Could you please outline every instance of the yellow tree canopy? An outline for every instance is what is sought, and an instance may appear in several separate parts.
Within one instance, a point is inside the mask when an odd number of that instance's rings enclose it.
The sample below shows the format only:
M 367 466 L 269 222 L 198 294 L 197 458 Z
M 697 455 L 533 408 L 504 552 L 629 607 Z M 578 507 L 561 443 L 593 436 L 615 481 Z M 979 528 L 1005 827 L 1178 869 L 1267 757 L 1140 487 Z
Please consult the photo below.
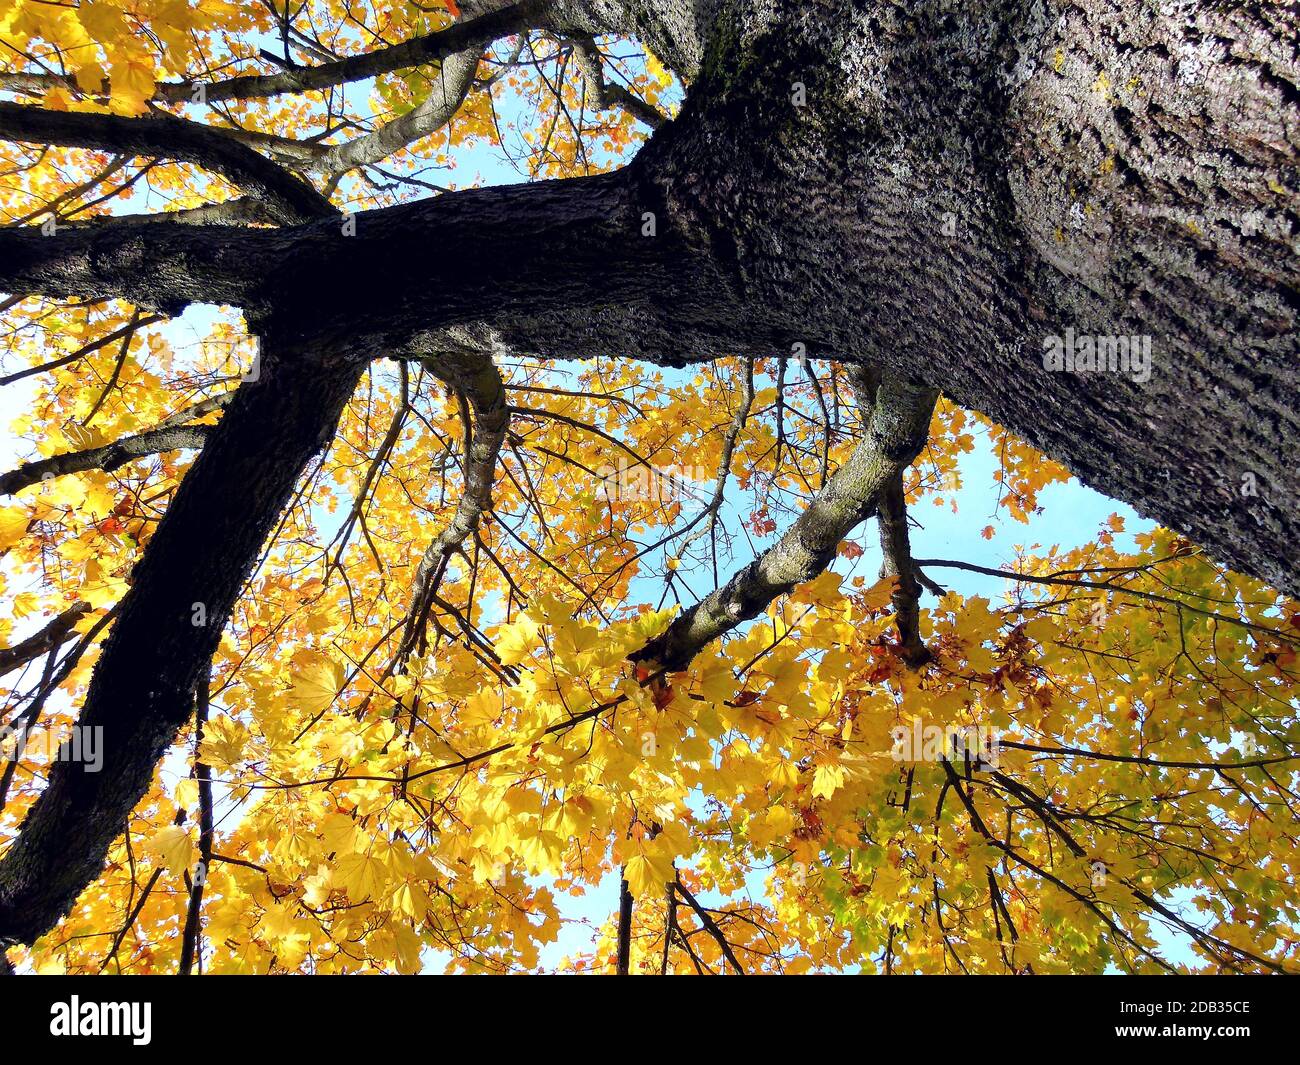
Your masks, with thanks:
M 88 263 L 126 262 L 131 283 L 40 291 L 15 285 L 5 301 L 0 398 L 9 433 L 0 480 L 0 912 L 9 899 L 49 901 L 30 925 L 5 925 L 10 963 L 45 973 L 1299 971 L 1296 760 L 1300 606 L 1260 580 L 1217 565 L 1193 540 L 1149 523 L 1074 526 L 1067 517 L 1086 489 L 1021 437 L 930 387 L 801 345 L 709 351 L 707 360 L 627 358 L 610 340 L 620 323 L 592 324 L 580 358 L 505 341 L 468 313 L 424 346 L 398 346 L 377 326 L 365 335 L 367 360 L 336 388 L 330 367 L 280 357 L 264 309 L 292 299 L 345 330 L 350 306 L 385 287 L 423 287 L 409 258 L 306 287 L 310 248 L 265 280 L 256 310 L 221 287 L 190 294 L 212 265 L 267 247 L 292 227 L 363 233 L 375 213 L 446 201 L 475 186 L 586 180 L 638 165 L 630 161 L 709 73 L 569 9 L 583 5 L 415 0 L 0 0 L 0 213 L 30 239 L 88 248 Z M 483 251 L 463 231 L 406 229 L 437 272 L 428 298 L 473 301 L 479 261 L 513 270 L 512 245 Z M 43 819 L 78 816 L 80 786 L 109 787 L 145 759 L 121 817 L 106 824 L 100 792 L 83 800 L 102 847 L 73 833 L 60 854 Z M 508 224 L 559 233 L 564 255 L 581 260 L 586 220 Z M 915 558 L 910 538 L 929 525 L 952 532 L 948 557 Z M 170 270 L 184 298 L 151 302 L 130 285 Z M 337 423 L 308 424 L 297 396 L 334 404 Z M 1059 542 L 1036 543 L 1018 527 L 1054 519 Z M 185 675 L 166 671 L 198 639 L 203 663 Z M 85 869 L 45 888 L 25 868 Z M 170 248 L 165 268 L 142 265 L 152 248 Z

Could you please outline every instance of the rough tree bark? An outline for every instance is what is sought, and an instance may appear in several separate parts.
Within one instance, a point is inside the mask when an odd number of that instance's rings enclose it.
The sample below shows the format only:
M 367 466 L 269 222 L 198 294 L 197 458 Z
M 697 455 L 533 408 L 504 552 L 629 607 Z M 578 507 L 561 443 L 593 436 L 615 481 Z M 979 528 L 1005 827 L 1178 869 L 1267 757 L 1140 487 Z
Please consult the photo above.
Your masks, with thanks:
M 354 362 L 328 363 L 318 359 L 280 359 L 271 354 L 264 362 L 260 379 L 242 386 L 212 437 L 184 480 L 133 575 L 97 666 L 78 721 L 83 728 L 103 727 L 104 761 L 100 773 L 54 771 L 0 865 L 0 941 L 31 941 L 69 909 L 81 889 L 100 872 L 108 847 L 121 831 L 125 816 L 147 789 L 158 761 L 192 712 L 194 685 L 214 652 L 229 612 L 263 543 L 309 460 L 327 443 L 363 366 Z
M 250 193 L 260 197 L 276 220 L 292 223 L 335 214 L 327 199 L 312 187 L 289 174 L 257 152 L 208 127 L 165 116 L 134 120 L 118 116 L 50 111 L 35 107 L 0 102 L 0 138 L 49 145 L 98 148 L 128 154 L 151 153 L 205 166 L 231 179 Z
M 417 46 L 445 57 L 531 19 L 568 34 L 632 33 L 691 81 L 684 107 L 622 172 L 601 177 L 453 194 L 357 216 L 354 236 L 332 219 L 271 229 L 211 228 L 161 221 L 147 227 L 98 224 L 47 237 L 21 228 L 0 231 L 0 288 L 19 294 L 116 296 L 172 314 L 192 301 L 239 304 L 279 358 L 275 376 L 232 403 L 158 529 L 97 668 L 82 720 L 120 730 L 109 746 L 128 745 L 121 772 L 92 779 L 59 768 L 0 867 L 0 939 L 28 941 L 53 925 L 90 878 L 189 706 L 189 691 L 246 570 L 301 467 L 324 439 L 364 361 L 399 349 L 452 350 L 465 334 L 549 359 L 614 354 L 678 365 L 726 354 L 779 355 L 802 343 L 809 355 L 878 366 L 986 413 L 1068 466 L 1087 483 L 1192 538 L 1218 560 L 1296 594 L 1300 363 L 1297 354 L 1300 99 L 1294 6 L 1256 0 L 1235 6 L 1146 0 L 813 0 L 793 5 L 764 0 L 571 0 L 517 6 L 490 28 Z M 1065 336 L 1150 338 L 1152 374 L 1052 372 L 1043 365 L 1046 346 Z M 217 629 L 188 628 L 189 604 L 201 599 Z M 303 352 L 332 352 L 327 374 Z
M 674 670 L 684 670 L 703 647 L 744 622 L 758 616 L 770 602 L 826 570 L 840 543 L 862 522 L 876 513 L 889 488 L 924 448 L 938 392 L 888 374 L 878 388 L 857 387 L 862 404 L 871 412 L 858 446 L 779 541 L 710 595 L 676 617 L 666 630 L 637 653 L 636 659 Z

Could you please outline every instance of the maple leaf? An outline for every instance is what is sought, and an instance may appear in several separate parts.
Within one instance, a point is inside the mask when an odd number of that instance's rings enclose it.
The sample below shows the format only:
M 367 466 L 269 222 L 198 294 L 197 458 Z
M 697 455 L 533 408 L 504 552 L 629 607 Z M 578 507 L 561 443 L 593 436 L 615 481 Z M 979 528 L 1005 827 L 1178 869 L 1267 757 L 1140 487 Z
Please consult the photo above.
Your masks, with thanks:
M 352 901 L 360 902 L 378 895 L 387 879 L 387 871 L 380 860 L 367 851 L 360 851 L 346 854 L 339 858 L 336 864 L 334 874 L 336 883 L 345 890 Z
M 882 610 L 891 604 L 891 600 L 898 586 L 898 579 L 895 575 L 881 579 L 860 594 L 860 599 L 863 609 L 869 612 Z
M 658 856 L 646 854 L 637 854 L 628 859 L 624 867 L 624 875 L 631 893 L 638 898 L 647 897 L 656 897 L 663 894 L 667 884 L 675 878 L 671 860 Z
M 193 846 L 189 831 L 182 826 L 169 825 L 156 832 L 146 843 L 146 850 L 160 858 L 165 868 L 173 875 L 180 875 L 190 864 Z
M 305 713 L 314 715 L 322 713 L 331 706 L 341 690 L 344 680 L 344 667 L 328 656 L 318 652 L 310 652 L 299 656 L 297 668 L 291 673 L 292 684 L 288 697 L 290 704 Z
M 16 507 L 5 507 L 0 509 L 0 550 L 7 549 L 23 538 L 26 534 L 30 521 L 29 515 L 24 508 Z
M 835 792 L 843 786 L 845 778 L 845 772 L 842 766 L 834 764 L 824 764 L 818 766 L 814 772 L 814 777 L 812 791 L 813 795 L 828 799 L 833 796 Z
M 495 645 L 497 654 L 504 665 L 514 665 L 524 660 L 531 652 L 536 643 L 540 628 L 531 618 L 524 616 L 509 624 L 501 626 L 498 630 Z

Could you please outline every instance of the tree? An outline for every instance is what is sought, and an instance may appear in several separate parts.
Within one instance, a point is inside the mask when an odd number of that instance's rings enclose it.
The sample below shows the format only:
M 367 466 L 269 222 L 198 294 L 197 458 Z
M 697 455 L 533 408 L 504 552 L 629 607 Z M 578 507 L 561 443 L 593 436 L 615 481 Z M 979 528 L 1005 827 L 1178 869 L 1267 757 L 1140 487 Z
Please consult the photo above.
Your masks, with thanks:
M 557 897 L 620 871 L 623 895 L 605 943 L 576 967 L 756 971 L 859 964 L 885 971 L 1173 969 L 1151 926 L 1172 927 L 1213 970 L 1297 970 L 1294 889 L 1297 593 L 1297 71 L 1292 7 L 1122 0 L 768 4 L 635 0 L 259 5 L 14 1 L 0 9 L 6 218 L 0 260 L 14 381 L 40 381 L 20 424 L 38 453 L 0 481 L 12 500 L 0 515 L 14 615 L 42 619 L 0 656 L 16 670 L 4 723 L 102 743 L 97 773 L 50 746 L 15 747 L 0 785 L 9 844 L 0 861 L 0 937 L 17 960 L 80 971 L 414 970 L 428 947 L 466 968 L 531 968 L 562 920 Z M 1017 589 L 1004 605 L 935 583 L 971 563 L 911 556 L 908 509 L 952 491 L 976 431 L 997 440 L 1009 513 L 1032 513 L 1041 487 L 1073 475 L 1164 525 L 1122 546 L 1120 518 L 1076 550 L 1026 548 L 1001 575 Z M 428 176 L 479 142 L 520 153 L 521 185 L 452 189 Z M 831 570 L 869 517 L 880 526 L 880 580 Z M 203 323 L 201 351 L 183 350 L 175 320 Z M 770 870 L 764 901 L 746 895 L 759 868 Z

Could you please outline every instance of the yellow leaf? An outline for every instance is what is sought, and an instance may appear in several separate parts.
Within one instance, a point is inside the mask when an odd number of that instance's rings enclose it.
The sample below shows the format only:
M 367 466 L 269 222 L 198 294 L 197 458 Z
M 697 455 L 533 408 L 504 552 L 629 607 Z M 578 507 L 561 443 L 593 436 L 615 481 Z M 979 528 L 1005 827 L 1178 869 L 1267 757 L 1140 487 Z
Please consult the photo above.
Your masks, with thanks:
M 812 792 L 814 796 L 830 798 L 836 790 L 843 786 L 845 773 L 842 766 L 834 764 L 825 764 L 817 767 L 815 771 Z
M 82 3 L 77 10 L 77 18 L 90 36 L 101 44 L 109 42 L 123 30 L 122 12 L 111 4 L 102 2 Z
M 646 55 L 646 70 L 650 77 L 662 88 L 668 88 L 672 83 L 672 75 L 658 59 L 647 50 Z
M 177 806 L 183 809 L 189 809 L 197 804 L 199 792 L 198 780 L 192 777 L 187 777 L 178 782 L 174 790 L 174 800 Z
M 424 890 L 417 884 L 406 882 L 399 886 L 392 898 L 392 902 L 395 909 L 414 920 L 423 921 L 426 915 L 429 900 Z
M 301 665 L 291 673 L 292 685 L 288 697 L 291 705 L 308 714 L 321 714 L 330 707 L 342 688 L 344 677 L 344 667 L 325 655 L 317 652 L 308 652 L 300 656 Z
M 117 603 L 125 593 L 128 584 L 124 579 L 108 577 L 102 580 L 91 580 L 88 572 L 88 579 L 81 589 L 81 597 L 93 607 L 98 608 L 110 607 Z
M 97 93 L 101 90 L 104 80 L 104 70 L 98 63 L 88 62 L 79 66 L 75 72 L 75 79 L 79 88 L 85 93 Z M 46 102 L 48 107 L 51 103 L 52 93 L 47 95 Z
M 192 852 L 192 843 L 189 833 L 183 826 L 170 825 L 157 832 L 146 844 L 146 850 L 160 858 L 170 873 L 178 876 L 189 866 Z
M 384 881 L 386 871 L 381 861 L 370 853 L 361 852 L 344 855 L 336 864 L 336 877 L 338 884 L 346 890 L 350 899 L 355 903 L 377 896 Z
M 152 67 L 132 57 L 124 62 L 113 62 L 111 70 L 111 106 L 114 111 L 123 114 L 139 114 L 146 110 L 145 103 L 154 93 L 155 80 Z
M 41 501 L 55 507 L 77 508 L 85 501 L 87 491 L 85 485 L 75 477 L 62 477 L 43 482 L 41 493 Z
M 25 508 L 13 507 L 0 508 L 0 550 L 7 549 L 20 540 L 25 536 L 30 521 L 29 516 Z
M 653 897 L 662 895 L 668 882 L 675 878 L 671 859 L 643 854 L 630 857 L 624 868 L 624 877 L 632 894 L 637 897 L 649 896 Z
M 501 697 L 493 688 L 486 688 L 468 698 L 459 715 L 459 723 L 467 728 L 491 724 L 501 712 Z
M 864 608 L 869 611 L 874 611 L 882 609 L 889 605 L 893 594 L 898 584 L 898 578 L 892 576 L 881 579 L 861 594 Z
M 418 973 L 421 966 L 420 952 L 421 944 L 420 939 L 415 931 L 401 924 L 396 924 L 392 930 L 395 948 L 397 966 L 399 973 L 408 975 Z
M 241 723 L 229 717 L 222 717 L 208 723 L 204 731 L 204 738 L 200 750 L 200 755 L 204 762 L 220 768 L 231 768 L 241 761 L 244 747 L 248 739 L 248 731 Z
M 516 621 L 499 627 L 495 642 L 495 648 L 502 662 L 507 665 L 517 664 L 528 655 L 536 643 L 539 626 L 529 618 L 524 615 Z
M 336 854 L 345 854 L 358 850 L 361 843 L 361 837 L 352 818 L 342 814 L 333 813 L 326 816 L 321 823 L 322 835 L 328 852 Z
M 794 815 L 783 807 L 777 806 L 769 809 L 763 819 L 756 818 L 749 824 L 748 835 L 751 841 L 760 846 L 765 846 L 787 835 L 795 823 Z
M 12 615 L 17 619 L 23 619 L 34 613 L 39 607 L 40 597 L 34 592 L 21 592 L 14 596 L 11 603 Z

